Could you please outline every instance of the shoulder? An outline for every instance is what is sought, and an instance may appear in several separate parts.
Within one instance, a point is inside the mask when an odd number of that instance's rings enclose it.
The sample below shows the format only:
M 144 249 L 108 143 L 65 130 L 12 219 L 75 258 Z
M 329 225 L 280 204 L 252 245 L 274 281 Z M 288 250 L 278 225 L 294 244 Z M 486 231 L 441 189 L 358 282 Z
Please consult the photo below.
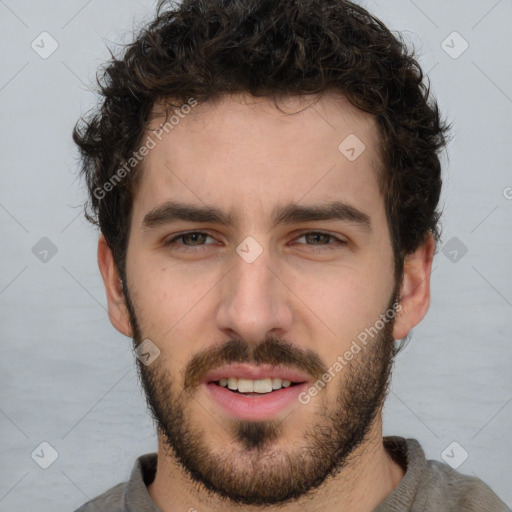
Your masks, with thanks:
M 422 487 L 429 502 L 449 504 L 449 510 L 457 511 L 462 510 L 469 512 L 509 512 L 510 510 L 506 505 L 494 492 L 489 486 L 480 479 L 476 477 L 462 474 L 453 469 L 448 465 L 435 460 L 427 460 L 426 477 Z
M 447 464 L 434 460 L 427 460 L 424 451 L 417 440 L 394 436 L 384 438 L 384 444 L 389 454 L 395 462 L 402 466 L 405 472 L 402 480 L 389 496 L 377 507 L 376 512 L 396 512 L 400 511 L 421 512 L 511 512 L 510 508 L 496 495 L 490 487 L 477 477 L 465 475 L 455 470 Z
M 115 486 L 93 499 L 89 501 L 76 510 L 75 512 L 98 512 L 98 510 L 106 512 L 125 512 L 123 505 L 123 498 L 125 493 L 127 482 L 123 482 Z
M 151 453 L 143 455 L 136 459 L 128 481 L 119 484 L 111 488 L 102 494 L 82 505 L 76 512 L 161 512 L 151 500 L 146 486 L 153 481 L 156 472 L 157 458 L 157 453 Z

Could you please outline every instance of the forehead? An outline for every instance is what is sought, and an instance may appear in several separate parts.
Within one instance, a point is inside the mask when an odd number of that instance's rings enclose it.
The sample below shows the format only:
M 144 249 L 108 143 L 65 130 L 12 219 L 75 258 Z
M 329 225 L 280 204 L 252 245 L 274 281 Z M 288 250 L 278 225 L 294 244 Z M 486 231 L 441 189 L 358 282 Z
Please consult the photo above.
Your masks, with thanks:
M 378 183 L 379 158 L 377 152 L 379 136 L 374 118 L 355 108 L 344 97 L 337 95 L 286 97 L 277 101 L 278 109 L 271 98 L 256 98 L 245 93 L 224 97 L 189 108 L 171 107 L 167 120 L 162 105 L 156 105 L 150 127 L 156 131 L 147 133 L 156 143 L 144 159 L 134 202 L 134 218 L 169 200 L 198 205 L 213 205 L 238 219 L 244 212 L 253 224 L 268 213 L 269 218 L 277 205 L 294 203 L 315 204 L 340 200 L 371 212 L 382 206 Z

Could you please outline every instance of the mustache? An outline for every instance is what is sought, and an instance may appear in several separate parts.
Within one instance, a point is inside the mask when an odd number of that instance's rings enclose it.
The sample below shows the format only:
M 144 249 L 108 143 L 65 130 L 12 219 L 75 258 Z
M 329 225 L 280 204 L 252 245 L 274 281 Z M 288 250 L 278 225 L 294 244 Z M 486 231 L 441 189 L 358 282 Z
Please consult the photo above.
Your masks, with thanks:
M 271 337 L 255 347 L 242 340 L 233 339 L 220 347 L 212 347 L 195 355 L 187 366 L 184 379 L 185 390 L 197 387 L 205 375 L 209 372 L 227 364 L 238 363 L 248 363 L 256 366 L 266 364 L 296 369 L 307 373 L 317 379 L 329 370 L 316 353 L 309 349 L 305 350 L 274 337 Z

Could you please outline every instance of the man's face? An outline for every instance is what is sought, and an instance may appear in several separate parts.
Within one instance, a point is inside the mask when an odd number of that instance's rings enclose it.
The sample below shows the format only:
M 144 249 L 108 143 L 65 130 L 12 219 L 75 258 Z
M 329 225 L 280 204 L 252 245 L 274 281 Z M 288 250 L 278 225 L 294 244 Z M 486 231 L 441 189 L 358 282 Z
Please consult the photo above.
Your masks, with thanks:
M 312 105 L 294 98 L 279 104 L 285 112 L 300 112 L 286 116 L 267 99 L 236 96 L 198 106 L 158 142 L 146 157 L 134 202 L 126 265 L 128 304 L 135 343 L 149 338 L 161 353 L 149 366 L 139 365 L 148 400 L 169 453 L 178 460 L 190 476 L 218 495 L 248 505 L 284 503 L 313 489 L 350 462 L 349 456 L 376 425 L 389 374 L 393 336 L 393 321 L 378 322 L 396 300 L 397 287 L 393 275 L 393 256 L 384 203 L 377 184 L 377 129 L 374 121 L 342 99 L 327 96 Z M 266 393 L 245 394 L 222 387 L 224 377 L 245 377 L 263 390 L 273 376 L 276 387 L 287 370 L 294 385 Z M 198 218 L 186 220 L 173 217 L 166 207 L 172 203 L 212 209 L 231 219 Z M 289 205 L 301 208 L 324 207 L 334 202 L 346 204 L 331 218 L 312 217 L 287 209 L 288 215 L 275 215 Z M 360 347 L 351 358 L 344 355 L 355 343 Z M 331 380 L 322 382 L 322 374 L 331 370 Z M 360 333 L 371 332 L 364 345 Z M 251 383 L 231 380 L 242 387 Z

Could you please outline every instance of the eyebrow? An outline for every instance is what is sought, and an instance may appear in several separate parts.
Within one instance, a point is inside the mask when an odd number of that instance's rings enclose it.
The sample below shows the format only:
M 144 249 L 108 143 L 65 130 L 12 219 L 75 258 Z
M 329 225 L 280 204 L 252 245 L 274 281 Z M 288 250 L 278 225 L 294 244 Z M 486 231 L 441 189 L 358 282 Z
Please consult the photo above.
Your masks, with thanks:
M 352 205 L 339 201 L 335 201 L 326 204 L 310 205 L 300 205 L 293 203 L 278 207 L 274 211 L 271 218 L 275 226 L 282 224 L 289 224 L 312 221 L 340 220 L 354 224 L 371 233 L 371 221 L 369 215 Z M 202 223 L 213 223 L 228 226 L 235 226 L 238 220 L 228 213 L 213 207 L 199 206 L 177 202 L 167 202 L 155 208 L 145 215 L 142 223 L 143 227 L 149 229 L 179 221 Z

